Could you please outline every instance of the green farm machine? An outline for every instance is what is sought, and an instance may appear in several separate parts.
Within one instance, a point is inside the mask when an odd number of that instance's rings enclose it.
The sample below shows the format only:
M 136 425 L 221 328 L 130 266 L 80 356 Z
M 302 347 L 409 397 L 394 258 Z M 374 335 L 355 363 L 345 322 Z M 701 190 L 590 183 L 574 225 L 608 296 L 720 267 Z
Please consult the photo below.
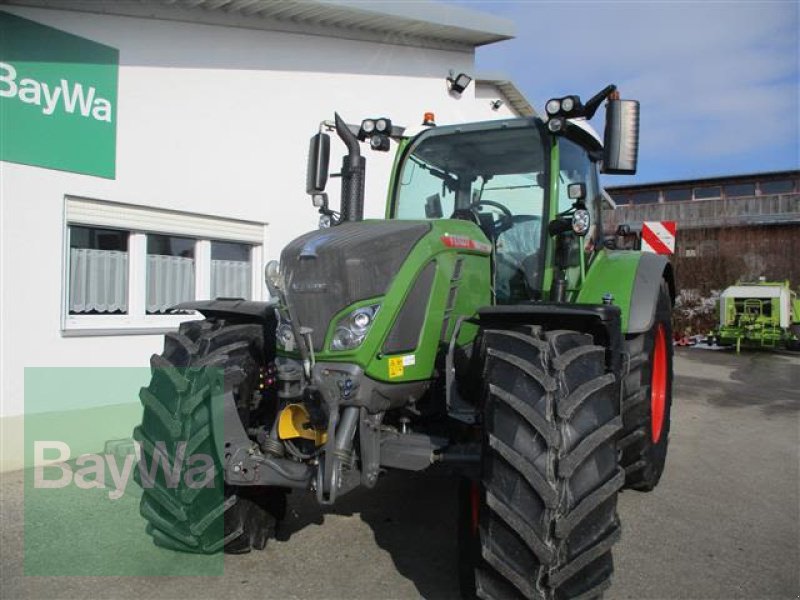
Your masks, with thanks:
M 719 328 L 711 335 L 711 340 L 721 345 L 735 345 L 737 354 L 743 345 L 747 347 L 772 348 L 783 348 L 791 350 L 800 350 L 800 301 L 790 286 L 789 281 L 769 282 L 762 279 L 755 282 L 739 282 L 735 285 L 727 288 L 721 293 L 719 309 L 720 319 Z
M 461 595 L 485 598 L 594 598 L 610 586 L 612 545 L 621 537 L 616 498 L 623 487 L 649 492 L 657 485 L 665 464 L 670 423 L 672 373 L 671 312 L 675 291 L 672 268 L 663 256 L 619 249 L 602 233 L 599 172 L 633 174 L 637 167 L 639 102 L 621 99 L 610 85 L 585 103 L 575 94 L 547 102 L 545 116 L 434 127 L 432 114 L 416 134 L 379 117 L 350 126 L 340 117 L 322 123 L 310 143 L 307 190 L 321 215 L 321 227 L 291 241 L 265 271 L 271 302 L 220 299 L 179 305 L 206 317 L 182 324 L 178 332 L 167 334 L 163 353 L 152 358 L 152 382 L 142 390 L 143 422 L 135 431 L 145 463 L 205 453 L 211 457 L 203 487 L 192 484 L 199 470 L 168 483 L 157 470 L 137 476 L 144 490 L 140 508 L 157 545 L 189 552 L 240 552 L 263 548 L 284 515 L 288 490 L 303 491 L 327 506 L 355 488 L 374 488 L 385 470 L 449 469 L 460 483 L 458 499 Z M 397 147 L 384 220 L 363 220 L 365 164 L 362 148 L 384 151 Z M 348 149 L 342 160 L 340 210 L 331 209 L 325 192 L 333 131 Z M 604 141 L 586 124 L 605 102 Z

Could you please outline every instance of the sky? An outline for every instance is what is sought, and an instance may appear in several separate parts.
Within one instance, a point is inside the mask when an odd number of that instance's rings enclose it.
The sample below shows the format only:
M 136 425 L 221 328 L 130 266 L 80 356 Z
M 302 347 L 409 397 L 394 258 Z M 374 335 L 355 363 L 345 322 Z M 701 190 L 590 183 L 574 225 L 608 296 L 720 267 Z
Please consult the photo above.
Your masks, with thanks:
M 509 76 L 539 112 L 548 98 L 577 93 L 585 100 L 609 83 L 617 83 L 622 97 L 641 101 L 641 121 L 639 169 L 635 176 L 605 176 L 605 186 L 800 168 L 800 42 L 799 3 L 794 1 L 697 1 L 521 1 L 517 2 L 453 0 L 454 4 L 514 20 L 516 39 L 477 48 L 476 72 L 500 72 Z M 603 125 L 601 109 L 592 122 L 599 131 Z

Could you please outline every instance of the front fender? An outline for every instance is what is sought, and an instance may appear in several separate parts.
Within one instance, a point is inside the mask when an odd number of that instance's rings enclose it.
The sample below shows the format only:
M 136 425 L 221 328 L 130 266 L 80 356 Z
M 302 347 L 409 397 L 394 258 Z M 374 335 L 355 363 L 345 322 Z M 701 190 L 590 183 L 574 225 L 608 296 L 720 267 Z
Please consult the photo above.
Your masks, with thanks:
M 606 294 L 611 294 L 614 304 L 620 307 L 622 314 L 622 331 L 627 334 L 636 334 L 648 331 L 652 327 L 662 279 L 668 284 L 671 301 L 675 299 L 675 286 L 672 266 L 665 256 L 637 251 L 611 251 L 603 249 L 592 263 L 577 299 L 577 303 L 601 304 Z
M 275 314 L 276 302 L 249 301 L 238 299 L 218 299 L 214 300 L 192 301 L 176 305 L 170 310 L 193 310 L 199 312 L 208 318 L 219 317 L 231 319 L 240 319 L 265 323 L 275 323 Z

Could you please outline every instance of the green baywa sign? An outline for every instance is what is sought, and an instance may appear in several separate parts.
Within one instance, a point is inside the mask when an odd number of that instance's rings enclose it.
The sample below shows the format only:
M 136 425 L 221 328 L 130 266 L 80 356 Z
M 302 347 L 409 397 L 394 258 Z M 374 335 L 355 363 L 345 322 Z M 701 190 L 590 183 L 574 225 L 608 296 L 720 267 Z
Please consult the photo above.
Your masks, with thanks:
M 110 178 L 115 178 L 118 67 L 119 51 L 113 48 L 0 10 L 0 160 Z

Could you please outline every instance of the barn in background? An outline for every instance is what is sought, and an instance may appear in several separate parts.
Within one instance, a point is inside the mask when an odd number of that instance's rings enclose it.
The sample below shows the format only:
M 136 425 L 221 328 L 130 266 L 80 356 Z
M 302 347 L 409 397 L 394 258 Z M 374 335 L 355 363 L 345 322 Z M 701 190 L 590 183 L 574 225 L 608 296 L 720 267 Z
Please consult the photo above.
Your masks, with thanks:
M 705 329 L 714 321 L 715 297 L 723 289 L 741 280 L 755 281 L 762 277 L 768 280 L 789 280 L 796 290 L 800 286 L 800 172 L 795 170 L 662 182 L 605 188 L 616 204 L 616 209 L 606 211 L 604 227 L 609 234 L 623 224 L 628 224 L 632 231 L 640 232 L 643 221 L 675 221 L 677 225 L 675 254 L 672 258 L 680 293 L 678 308 L 684 305 L 690 313 L 705 315 L 701 318 L 687 321 L 686 326 L 695 331 Z

